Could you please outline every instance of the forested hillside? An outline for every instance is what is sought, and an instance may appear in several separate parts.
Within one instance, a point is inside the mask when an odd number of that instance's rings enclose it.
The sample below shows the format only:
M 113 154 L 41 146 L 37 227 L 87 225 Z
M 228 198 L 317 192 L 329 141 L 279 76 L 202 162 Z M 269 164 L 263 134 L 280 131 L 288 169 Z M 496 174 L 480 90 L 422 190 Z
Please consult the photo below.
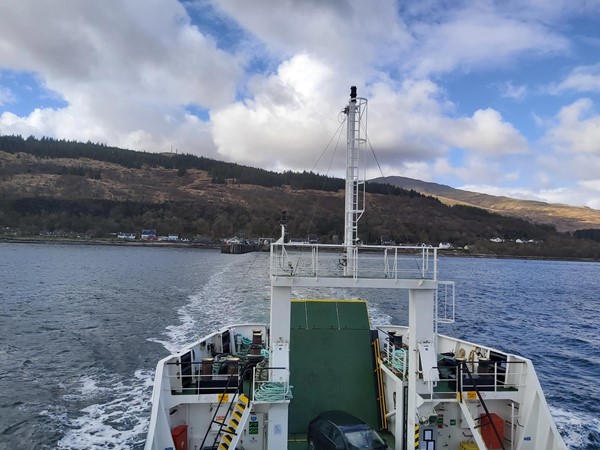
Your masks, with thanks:
M 190 155 L 146 153 L 120 149 L 99 144 L 6 136 L 0 136 L 0 228 L 4 236 L 49 235 L 77 235 L 101 238 L 120 232 L 138 232 L 143 228 L 155 228 L 160 235 L 175 234 L 186 237 L 209 236 L 216 239 L 242 233 L 254 237 L 272 237 L 277 235 L 280 210 L 288 210 L 290 217 L 290 235 L 300 237 L 316 233 L 322 242 L 331 242 L 343 234 L 343 180 L 312 173 L 277 173 Z M 600 244 L 590 232 L 574 237 L 569 234 L 556 232 L 553 226 L 536 224 L 518 218 L 501 216 L 475 207 L 443 204 L 435 198 L 387 185 L 367 183 L 367 211 L 360 222 L 361 238 L 365 243 L 376 243 L 385 235 L 399 243 L 424 243 L 436 245 L 444 241 L 473 252 L 529 256 L 600 258 Z M 489 242 L 493 237 L 505 242 Z

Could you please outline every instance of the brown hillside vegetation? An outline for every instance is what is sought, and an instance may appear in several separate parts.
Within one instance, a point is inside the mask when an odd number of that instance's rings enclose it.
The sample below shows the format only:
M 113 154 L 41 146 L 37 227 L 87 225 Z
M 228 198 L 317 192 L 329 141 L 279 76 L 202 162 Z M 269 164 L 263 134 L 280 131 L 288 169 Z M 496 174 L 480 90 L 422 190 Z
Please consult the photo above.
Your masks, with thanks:
M 317 234 L 322 243 L 334 242 L 343 232 L 343 191 L 309 189 L 287 185 L 267 187 L 231 179 L 217 180 L 209 171 L 192 168 L 168 168 L 155 164 L 142 164 L 133 168 L 116 163 L 83 157 L 55 157 L 35 155 L 31 153 L 0 151 L 0 231 L 28 235 L 50 232 L 69 233 L 76 232 L 95 237 L 105 237 L 117 232 L 138 232 L 143 228 L 155 228 L 160 235 L 173 234 L 191 238 L 196 236 L 227 237 L 243 232 L 252 237 L 277 237 L 280 211 L 287 210 L 290 217 L 290 236 L 305 237 L 309 234 Z M 367 210 L 360 222 L 360 238 L 366 243 L 378 243 L 383 235 L 399 243 L 436 245 L 448 241 L 458 248 L 468 246 L 471 252 L 502 255 L 559 257 L 600 258 L 600 244 L 558 233 L 552 227 L 536 225 L 528 221 L 492 214 L 484 210 L 467 206 L 448 206 L 434 198 L 421 195 L 413 191 L 398 191 L 391 195 L 367 193 Z M 489 239 L 499 237 L 507 241 L 503 244 L 492 244 Z M 514 244 L 516 240 L 528 241 L 526 245 Z
M 587 207 L 581 207 L 559 204 L 551 204 L 543 202 L 517 199 L 501 196 L 497 196 L 455 189 L 448 186 L 397 176 L 374 179 L 373 181 L 384 182 L 406 189 L 412 189 L 423 194 L 435 196 L 443 202 L 449 205 L 461 204 L 485 209 L 495 213 L 522 218 L 533 222 L 551 224 L 555 226 L 557 230 L 571 232 L 579 229 L 600 228 L 600 211 Z

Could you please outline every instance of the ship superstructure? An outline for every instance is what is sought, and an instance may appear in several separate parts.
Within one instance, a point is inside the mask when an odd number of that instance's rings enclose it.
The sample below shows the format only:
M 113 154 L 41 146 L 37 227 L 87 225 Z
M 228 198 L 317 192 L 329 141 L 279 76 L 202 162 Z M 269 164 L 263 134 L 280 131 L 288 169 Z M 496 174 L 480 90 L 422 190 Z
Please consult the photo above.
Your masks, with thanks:
M 293 244 L 286 239 L 287 218 L 283 217 L 281 238 L 270 246 L 271 307 L 269 324 L 231 325 L 206 336 L 158 362 L 152 399 L 152 415 L 146 443 L 146 450 L 189 449 L 251 450 L 318 449 L 318 444 L 307 437 L 308 423 L 324 411 L 341 410 L 360 418 L 380 434 L 390 449 L 536 449 L 553 450 L 566 449 L 553 420 L 531 361 L 496 349 L 438 334 L 438 324 L 454 320 L 455 298 L 453 282 L 438 280 L 438 248 L 362 245 L 358 238 L 358 220 L 364 211 L 364 179 L 360 174 L 366 139 L 366 99 L 358 97 L 353 87 L 347 108 L 347 168 L 345 202 L 345 239 L 343 245 Z M 371 292 L 375 296 L 385 292 L 399 302 L 408 299 L 408 326 L 373 326 L 369 320 L 366 303 Z M 322 292 L 351 288 L 365 294 L 365 299 L 293 300 L 293 291 L 312 288 Z

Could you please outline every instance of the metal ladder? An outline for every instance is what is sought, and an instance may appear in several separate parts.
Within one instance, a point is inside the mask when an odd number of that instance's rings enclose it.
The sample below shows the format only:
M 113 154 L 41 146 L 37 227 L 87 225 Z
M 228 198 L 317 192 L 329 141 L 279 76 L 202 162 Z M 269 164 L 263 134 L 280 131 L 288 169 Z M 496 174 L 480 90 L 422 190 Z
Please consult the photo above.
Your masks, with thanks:
M 235 449 L 241 436 L 241 433 L 249 417 L 251 409 L 251 403 L 246 395 L 240 394 L 234 407 L 229 412 L 228 417 L 227 426 L 222 426 L 220 432 L 221 438 L 217 447 L 218 450 L 224 450 Z M 218 433 L 215 441 L 215 443 L 219 436 Z
M 226 449 L 230 448 L 235 449 L 235 444 L 237 444 L 237 440 L 232 448 L 230 444 L 221 448 L 221 442 L 217 448 L 217 443 L 222 436 L 227 433 L 231 433 L 236 434 L 237 428 L 230 430 L 226 423 L 218 420 L 216 418 L 224 401 L 228 398 L 228 395 L 238 396 L 238 399 L 243 396 L 247 401 L 247 397 L 241 392 L 243 384 L 242 377 L 238 373 L 230 375 L 227 380 L 227 383 L 219 397 L 219 402 L 214 410 L 210 425 L 208 426 L 200 447 L 203 448 L 210 433 L 212 424 L 217 424 L 219 427 L 214 440 L 210 448 L 215 449 Z M 236 404 L 231 401 L 226 413 L 226 417 L 229 417 Z M 232 380 L 237 378 L 237 385 L 231 386 Z M 231 392 L 230 387 L 235 390 Z
M 372 342 L 373 350 L 374 354 L 375 372 L 377 388 L 377 398 L 379 406 L 381 422 L 381 430 L 387 430 L 388 426 L 387 419 L 387 409 L 386 404 L 384 387 L 383 372 L 381 367 L 382 363 L 381 358 L 379 339 L 375 338 Z

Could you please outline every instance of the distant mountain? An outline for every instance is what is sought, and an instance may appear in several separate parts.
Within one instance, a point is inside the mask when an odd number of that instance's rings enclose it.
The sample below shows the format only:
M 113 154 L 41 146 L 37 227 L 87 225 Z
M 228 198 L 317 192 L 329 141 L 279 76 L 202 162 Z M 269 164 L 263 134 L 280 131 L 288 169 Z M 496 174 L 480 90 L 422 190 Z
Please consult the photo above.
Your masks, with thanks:
M 444 185 L 398 176 L 375 178 L 370 182 L 386 183 L 409 190 L 414 190 L 420 193 L 436 197 L 445 204 L 451 205 L 460 204 L 482 208 L 499 214 L 522 218 L 536 223 L 551 224 L 555 226 L 558 231 L 571 232 L 579 229 L 600 228 L 600 211 L 586 207 L 579 207 L 560 204 L 553 204 L 536 201 L 515 199 L 503 196 L 496 196 L 457 189 Z

